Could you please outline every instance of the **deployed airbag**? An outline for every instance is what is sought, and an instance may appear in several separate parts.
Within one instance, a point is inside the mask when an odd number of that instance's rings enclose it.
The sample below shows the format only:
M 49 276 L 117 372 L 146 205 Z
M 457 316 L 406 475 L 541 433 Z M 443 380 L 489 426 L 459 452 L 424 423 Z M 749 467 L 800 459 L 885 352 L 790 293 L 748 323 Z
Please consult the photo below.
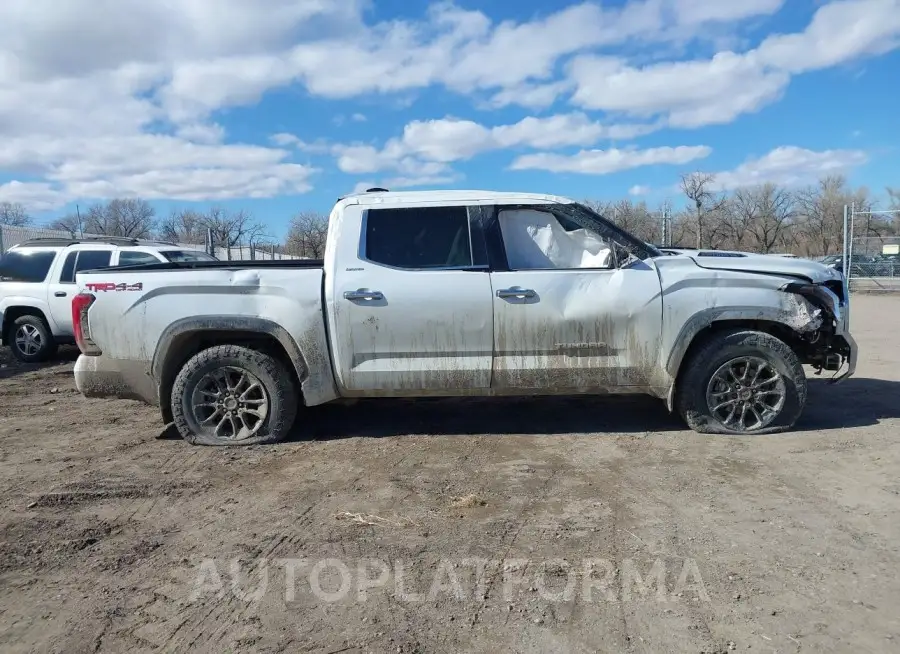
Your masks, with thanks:
M 584 229 L 566 231 L 553 214 L 544 211 L 530 210 L 507 210 L 499 212 L 499 220 L 510 269 L 531 269 L 612 268 L 611 248 L 596 235 Z

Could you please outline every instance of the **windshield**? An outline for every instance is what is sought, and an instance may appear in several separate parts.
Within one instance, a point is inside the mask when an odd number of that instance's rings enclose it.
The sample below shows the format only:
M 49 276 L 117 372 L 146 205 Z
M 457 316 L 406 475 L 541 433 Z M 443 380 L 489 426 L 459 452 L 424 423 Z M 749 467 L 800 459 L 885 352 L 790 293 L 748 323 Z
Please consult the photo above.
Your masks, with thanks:
M 183 262 L 206 261 L 219 261 L 216 257 L 212 256 L 201 250 L 168 250 L 160 252 L 169 262 Z

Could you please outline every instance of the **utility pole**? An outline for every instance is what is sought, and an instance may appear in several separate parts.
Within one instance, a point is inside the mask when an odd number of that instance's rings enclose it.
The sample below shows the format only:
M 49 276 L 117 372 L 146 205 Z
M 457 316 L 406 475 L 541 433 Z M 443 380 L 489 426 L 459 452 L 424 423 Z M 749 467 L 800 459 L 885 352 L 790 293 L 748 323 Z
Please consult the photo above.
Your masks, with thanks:
M 852 276 L 852 267 L 853 245 L 854 233 L 855 211 L 855 202 L 851 203 L 850 215 L 848 257 L 844 262 L 845 276 L 849 286 Z
M 80 238 L 84 238 L 84 232 L 82 220 L 80 214 L 80 207 L 76 203 L 76 212 L 78 229 Z
M 669 210 L 668 203 L 666 203 L 663 208 L 662 217 L 662 231 L 661 236 L 662 242 L 661 244 L 666 247 L 670 246 L 669 239 Z

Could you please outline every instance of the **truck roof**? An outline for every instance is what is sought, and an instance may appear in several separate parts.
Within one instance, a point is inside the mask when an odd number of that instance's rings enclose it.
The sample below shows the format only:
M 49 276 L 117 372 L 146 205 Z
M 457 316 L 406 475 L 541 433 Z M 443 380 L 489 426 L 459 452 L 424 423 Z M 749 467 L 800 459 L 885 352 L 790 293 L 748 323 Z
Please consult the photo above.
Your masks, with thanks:
M 419 203 L 445 201 L 461 202 L 470 201 L 491 201 L 500 204 L 510 204 L 526 202 L 531 202 L 535 204 L 558 203 L 571 203 L 575 201 L 564 197 L 554 195 L 516 192 L 503 192 L 479 190 L 449 190 L 403 191 L 371 190 L 363 192 L 349 194 L 340 198 L 338 202 L 344 202 L 348 204 L 352 201 L 362 204 L 399 203 Z

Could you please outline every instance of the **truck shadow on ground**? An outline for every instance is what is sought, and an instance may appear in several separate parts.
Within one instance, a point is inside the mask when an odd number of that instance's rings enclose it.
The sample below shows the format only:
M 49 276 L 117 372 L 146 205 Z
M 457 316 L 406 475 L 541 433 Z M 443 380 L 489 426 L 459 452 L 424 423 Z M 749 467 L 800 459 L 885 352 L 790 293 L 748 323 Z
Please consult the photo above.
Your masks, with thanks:
M 900 418 L 900 381 L 887 380 L 858 377 L 853 377 L 837 385 L 832 385 L 827 378 L 810 378 L 809 383 L 809 396 L 805 412 L 796 425 L 796 429 L 809 430 L 832 430 L 875 425 L 886 419 Z
M 401 435 L 554 434 L 574 433 L 671 431 L 683 428 L 675 418 L 669 414 L 663 402 L 647 397 L 622 397 L 465 398 L 399 400 L 401 399 L 363 400 L 351 405 L 327 405 L 306 410 L 301 416 L 292 434 L 292 440 L 314 439 L 325 440 L 352 437 L 380 437 Z
M 438 435 L 442 436 L 492 434 L 558 435 L 563 434 L 671 432 L 687 430 L 679 417 L 668 412 L 663 402 L 654 398 L 637 396 L 597 397 L 463 398 L 401 400 L 361 400 L 351 405 L 337 404 L 303 410 L 290 437 L 290 441 L 339 439 L 354 437 L 376 438 L 401 435 Z M 839 385 L 831 385 L 827 380 L 814 378 L 809 380 L 809 399 L 805 412 L 795 427 L 797 431 L 834 430 L 878 424 L 883 419 L 900 417 L 900 382 L 865 378 L 852 378 Z
M 3 352 L 0 355 L 0 381 L 12 378 L 25 373 L 61 366 L 73 364 L 77 359 L 80 353 L 77 347 L 62 346 L 59 350 L 57 354 L 47 362 L 35 364 L 25 364 L 16 359 L 9 353 L 8 348 L 3 348 Z

